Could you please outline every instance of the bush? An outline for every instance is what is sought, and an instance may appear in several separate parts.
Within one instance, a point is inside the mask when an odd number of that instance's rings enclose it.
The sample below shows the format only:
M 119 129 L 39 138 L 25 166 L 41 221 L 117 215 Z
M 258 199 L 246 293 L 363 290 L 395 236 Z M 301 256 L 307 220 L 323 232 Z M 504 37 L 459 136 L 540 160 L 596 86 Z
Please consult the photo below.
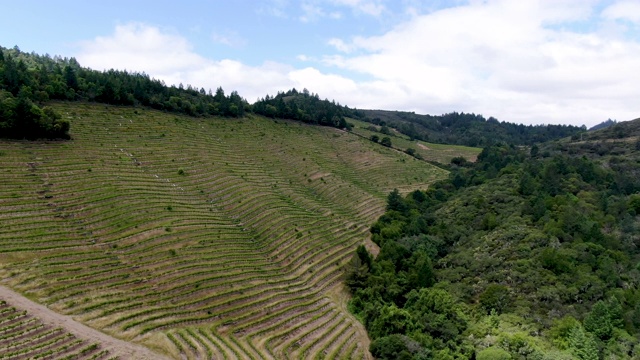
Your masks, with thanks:
M 492 310 L 492 309 L 499 313 L 503 312 L 507 307 L 509 305 L 510 299 L 509 289 L 506 286 L 497 284 L 490 284 L 486 289 L 480 296 L 479 301 L 483 308 L 488 312 Z
M 511 355 L 506 351 L 500 348 L 496 347 L 490 347 L 477 353 L 476 360 L 508 360 L 512 359 Z

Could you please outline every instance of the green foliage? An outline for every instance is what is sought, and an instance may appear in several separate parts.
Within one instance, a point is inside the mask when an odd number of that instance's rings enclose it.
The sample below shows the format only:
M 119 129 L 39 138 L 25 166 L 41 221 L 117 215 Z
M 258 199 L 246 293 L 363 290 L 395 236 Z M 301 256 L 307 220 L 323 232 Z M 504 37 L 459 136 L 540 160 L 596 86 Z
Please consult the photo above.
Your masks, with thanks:
M 395 129 L 411 138 L 436 143 L 457 144 L 461 145 L 486 147 L 502 142 L 517 145 L 528 145 L 571 136 L 587 130 L 582 127 L 562 125 L 543 125 L 531 126 L 501 122 L 492 117 L 486 118 L 479 114 L 455 112 L 442 115 L 421 115 L 410 112 L 374 110 L 363 110 L 361 119 L 373 124 Z
M 634 213 L 632 214 L 640 214 L 640 194 L 633 194 L 629 196 L 628 205 L 629 211 Z
M 391 147 L 392 145 L 390 137 L 385 136 L 380 140 L 380 144 L 387 147 Z
M 30 139 L 41 138 L 68 138 L 69 122 L 46 108 L 41 108 L 40 104 L 50 100 L 77 100 L 94 101 L 116 105 L 142 105 L 166 111 L 181 113 L 193 116 L 216 115 L 228 117 L 240 117 L 250 110 L 250 105 L 235 92 L 226 97 L 221 87 L 213 94 L 187 86 L 167 86 L 160 80 L 152 79 L 146 74 L 112 70 L 102 72 L 84 68 L 74 59 L 44 56 L 22 52 L 16 48 L 10 50 L 0 47 L 2 58 L 0 62 L 0 130 L 3 137 L 24 138 Z
M 375 358 L 381 360 L 394 360 L 401 359 L 426 360 L 431 358 L 430 351 L 421 347 L 417 342 L 404 335 L 394 334 L 389 336 L 381 337 L 371 342 L 370 351 Z
M 569 338 L 571 333 L 575 327 L 579 327 L 581 326 L 580 322 L 571 316 L 567 315 L 560 319 L 554 320 L 553 325 L 549 331 L 549 337 L 552 339 L 553 343 L 561 349 L 568 349 L 570 345 L 569 342 Z
M 9 92 L 5 90 L 0 90 L 0 133 L 4 137 L 34 139 L 41 138 L 58 138 L 69 139 L 68 132 L 70 128 L 70 124 L 68 120 L 63 120 L 60 115 L 48 107 L 42 108 L 34 103 L 30 98 L 30 88 L 24 87 L 19 93 L 17 99 Z
M 489 347 L 478 352 L 476 356 L 476 360 L 509 360 L 513 357 L 506 351 L 500 348 L 496 347 Z
M 407 302 L 405 306 L 415 320 L 415 328 L 420 331 L 444 342 L 456 342 L 467 326 L 468 320 L 462 305 L 445 290 L 441 289 L 423 288 L 418 291 L 412 290 L 407 296 Z
M 599 351 L 595 339 L 580 326 L 574 326 L 569 332 L 568 337 L 569 349 L 579 360 L 599 360 Z
M 612 337 L 614 328 L 623 326 L 622 315 L 622 309 L 618 300 L 614 297 L 607 301 L 599 301 L 594 304 L 591 311 L 584 320 L 584 328 L 586 330 L 602 340 L 607 340 Z
M 413 192 L 404 198 L 395 190 L 387 198 L 387 212 L 371 227 L 372 239 L 382 247 L 366 278 L 353 288 L 353 309 L 364 321 L 370 331 L 374 323 L 378 330 L 371 333 L 374 340 L 380 335 L 381 324 L 420 343 L 434 357 L 460 357 L 469 355 L 468 349 L 498 347 L 515 359 L 597 358 L 606 353 L 615 358 L 624 358 L 638 347 L 637 332 L 640 327 L 640 266 L 640 254 L 635 241 L 640 225 L 636 213 L 637 194 L 628 192 L 636 186 L 637 181 L 626 178 L 618 181 L 613 170 L 585 157 L 573 157 L 561 154 L 533 158 L 524 150 L 511 146 L 500 145 L 484 149 L 475 164 L 453 167 L 448 179 L 434 184 L 426 191 Z M 403 327 L 392 326 L 378 319 L 383 309 L 390 306 L 394 309 L 408 311 L 409 315 L 401 318 Z M 487 336 L 498 336 L 487 343 L 480 340 Z M 640 173 L 640 165 L 632 168 L 632 173 Z
M 382 306 L 379 314 L 373 321 L 369 329 L 370 337 L 377 338 L 394 334 L 405 334 L 409 330 L 413 328 L 413 324 L 411 314 L 406 310 L 399 308 L 394 304 L 389 304 L 391 305 Z
M 334 127 L 342 129 L 350 130 L 353 126 L 346 121 L 345 117 L 359 117 L 358 112 L 347 107 L 328 100 L 321 100 L 317 94 L 310 94 L 305 88 L 302 92 L 298 92 L 295 88 L 285 92 L 279 92 L 276 96 L 272 97 L 268 95 L 254 103 L 253 107 L 253 111 L 258 114 L 273 118 L 280 118 L 296 120 L 308 123 Z
M 387 211 L 395 211 L 401 213 L 405 212 L 407 209 L 407 205 L 406 205 L 404 200 L 397 189 L 395 189 L 388 195 L 387 200 Z
M 479 297 L 479 301 L 482 306 L 488 313 L 494 310 L 498 313 L 502 313 L 505 309 L 506 310 L 510 303 L 510 295 L 509 290 L 506 286 L 497 284 L 490 284 L 485 290 Z

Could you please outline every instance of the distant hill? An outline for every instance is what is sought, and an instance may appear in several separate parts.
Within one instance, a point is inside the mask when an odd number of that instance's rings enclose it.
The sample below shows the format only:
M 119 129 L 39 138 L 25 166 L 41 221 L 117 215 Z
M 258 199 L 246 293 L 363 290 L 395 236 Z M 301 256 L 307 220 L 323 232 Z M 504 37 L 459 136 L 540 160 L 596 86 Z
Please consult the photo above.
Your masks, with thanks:
M 618 121 L 609 119 L 607 120 L 602 122 L 588 129 L 588 131 L 593 131 L 609 127 L 618 123 L 616 122 Z
M 389 127 L 413 140 L 420 140 L 433 143 L 451 144 L 480 147 L 501 142 L 516 145 L 529 145 L 569 136 L 586 131 L 584 127 L 561 125 L 543 125 L 531 126 L 501 122 L 492 117 L 486 119 L 480 115 L 456 112 L 442 115 L 420 115 L 410 112 L 354 109 L 326 99 L 322 101 L 318 94 L 314 94 L 305 89 L 301 92 L 293 89 L 286 92 L 281 92 L 274 96 L 267 96 L 253 104 L 253 112 L 269 117 L 292 119 L 310 123 L 347 129 L 353 128 L 353 120 L 360 120 L 386 130 L 380 134 L 389 135 Z
M 486 119 L 480 115 L 454 112 L 442 115 L 419 115 L 408 112 L 353 109 L 327 99 L 321 100 L 318 94 L 292 89 L 272 96 L 268 95 L 251 105 L 234 91 L 227 95 L 220 86 L 215 92 L 195 88 L 190 85 L 169 86 L 143 73 L 132 73 L 114 70 L 98 71 L 83 67 L 73 58 L 53 57 L 21 52 L 18 48 L 9 49 L 0 47 L 0 136 L 18 138 L 66 138 L 72 124 L 45 107 L 48 101 L 56 100 L 100 102 L 108 104 L 145 106 L 165 111 L 193 116 L 206 116 L 241 117 L 246 113 L 254 113 L 273 118 L 282 118 L 350 130 L 353 126 L 348 119 L 356 119 L 387 128 L 392 128 L 412 139 L 435 143 L 480 147 L 500 142 L 518 145 L 525 145 L 573 135 L 585 129 L 573 126 L 553 125 L 527 126 L 501 122 L 492 117 Z
M 486 118 L 478 114 L 456 112 L 440 115 L 421 115 L 411 112 L 376 110 L 363 110 L 364 120 L 379 125 L 384 124 L 416 139 L 438 143 L 444 143 L 478 147 L 482 147 L 500 142 L 517 145 L 529 145 L 573 135 L 585 131 L 585 128 L 569 125 L 528 125 L 516 124 L 500 121 L 492 117 Z

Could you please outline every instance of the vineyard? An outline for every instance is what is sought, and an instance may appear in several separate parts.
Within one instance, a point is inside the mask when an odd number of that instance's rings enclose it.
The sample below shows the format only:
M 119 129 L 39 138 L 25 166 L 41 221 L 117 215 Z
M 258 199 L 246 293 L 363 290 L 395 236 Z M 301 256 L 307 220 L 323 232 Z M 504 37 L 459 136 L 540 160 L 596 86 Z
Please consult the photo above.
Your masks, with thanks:
M 88 342 L 78 338 L 60 328 L 55 328 L 44 324 L 24 311 L 11 306 L 0 300 L 0 359 L 70 359 L 97 360 L 116 359 L 111 357 L 108 351 L 101 349 L 98 344 Z
M 255 117 L 240 119 L 189 118 L 145 109 L 86 104 L 55 104 L 56 111 L 72 122 L 72 141 L 0 141 L 0 274 L 3 284 L 44 305 L 114 337 L 139 344 L 177 359 L 369 358 L 367 336 L 363 326 L 348 311 L 342 281 L 343 267 L 349 262 L 357 245 L 368 241 L 368 227 L 384 212 L 386 195 L 394 188 L 406 193 L 446 176 L 445 171 L 347 132 L 286 121 Z M 29 358 L 25 351 L 37 352 L 48 358 L 108 359 L 111 355 L 96 345 L 72 338 L 62 330 L 42 326 L 37 319 L 4 304 L 0 308 L 0 359 Z

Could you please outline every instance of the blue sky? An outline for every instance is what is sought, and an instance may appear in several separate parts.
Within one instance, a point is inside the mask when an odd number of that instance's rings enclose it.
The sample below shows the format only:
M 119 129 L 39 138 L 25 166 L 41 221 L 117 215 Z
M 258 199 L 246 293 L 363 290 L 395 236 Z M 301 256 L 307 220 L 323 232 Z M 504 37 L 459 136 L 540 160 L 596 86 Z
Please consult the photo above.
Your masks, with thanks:
M 0 46 L 9 47 L 17 45 L 24 51 L 76 57 L 82 65 L 98 69 L 114 68 L 145 72 L 170 84 L 182 83 L 213 90 L 220 85 L 228 92 L 236 90 L 251 102 L 262 96 L 291 88 L 305 89 L 353 107 L 414 111 L 420 113 L 439 114 L 452 111 L 475 112 L 501 120 L 528 124 L 567 123 L 590 126 L 607 119 L 628 120 L 640 117 L 640 12 L 640 0 L 471 0 L 467 1 L 369 0 L 319 0 L 153 1 L 22 1 L 4 2 L 0 16 Z

